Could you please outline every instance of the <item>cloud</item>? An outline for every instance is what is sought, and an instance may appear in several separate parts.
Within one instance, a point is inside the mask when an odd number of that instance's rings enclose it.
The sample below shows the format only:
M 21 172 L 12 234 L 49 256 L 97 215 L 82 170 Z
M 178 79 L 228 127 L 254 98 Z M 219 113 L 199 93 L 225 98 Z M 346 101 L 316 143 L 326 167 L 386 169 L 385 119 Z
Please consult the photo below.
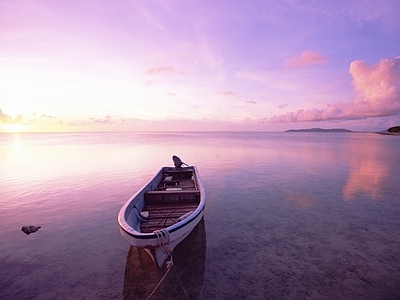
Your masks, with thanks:
M 229 90 L 227 91 L 221 92 L 222 95 L 229 96 L 235 95 L 235 93 L 233 91 Z
M 104 124 L 109 123 L 113 123 L 112 117 L 108 115 L 103 118 L 92 118 L 90 119 L 94 124 L 99 123 Z
M 326 56 L 322 56 L 322 55 L 315 51 L 308 50 L 304 50 L 300 56 L 288 58 L 285 62 L 286 66 L 290 67 L 291 68 L 301 68 L 306 67 L 312 65 L 321 64 L 325 64 L 328 62 L 328 58 Z
M 159 51 L 157 52 L 155 52 L 150 55 L 150 59 L 160 61 L 167 59 L 166 53 L 165 55 L 163 52 Z
M 358 60 L 351 62 L 349 72 L 353 78 L 352 82 L 356 96 L 353 100 L 347 103 L 340 102 L 327 105 L 321 109 L 303 109 L 266 119 L 264 121 L 270 123 L 305 122 L 330 120 L 339 119 L 357 119 L 371 117 L 382 117 L 398 115 L 400 112 L 400 56 L 392 59 L 387 58 L 383 59 L 376 65 L 369 65 L 364 61 Z
M 282 91 L 283 90 L 292 90 L 298 92 L 299 88 L 301 88 L 300 84 L 297 81 L 297 75 L 292 74 L 295 72 L 288 72 L 284 70 L 262 70 L 258 69 L 260 70 L 255 70 L 251 71 L 247 70 L 238 71 L 236 74 L 237 79 L 242 79 L 256 82 L 265 85 L 270 89 L 274 89 Z
M 143 87 L 151 86 L 155 83 L 153 81 L 149 80 L 147 80 L 144 84 L 140 85 Z
M 251 99 L 249 100 L 247 100 L 246 103 L 251 104 L 257 104 L 257 102 L 255 100 Z
M 157 66 L 149 67 L 146 69 L 145 74 L 151 75 L 163 73 L 172 74 L 182 74 L 185 72 L 181 70 L 179 70 L 174 66 L 172 64 L 170 65 L 161 65 Z
M 363 61 L 359 60 L 352 62 L 350 66 L 350 74 L 354 77 L 352 82 L 358 95 L 353 101 L 355 107 L 358 112 L 363 113 L 367 116 L 387 116 L 397 114 L 400 112 L 400 56 L 393 59 L 382 59 L 378 65 L 374 66 L 370 66 Z
M 181 52 L 179 55 L 179 57 L 182 61 L 183 60 L 187 59 L 189 55 L 188 52 L 184 51 L 186 52 Z
M 176 93 L 172 92 L 166 92 L 168 93 L 164 93 L 163 95 L 170 96 L 176 96 Z
M 14 119 L 10 116 L 6 114 L 0 109 L 0 123 L 5 124 L 21 124 L 22 122 L 22 117 L 23 116 L 19 115 L 15 118 Z
M 281 109 L 288 107 L 287 106 L 289 105 L 287 104 L 281 104 L 277 107 Z
M 9 116 L 3 113 L 3 112 L 0 108 L 0 119 L 1 123 L 7 124 L 11 122 L 12 122 L 12 117 Z
M 50 115 L 44 114 L 39 117 L 42 118 L 55 119 L 56 117 Z

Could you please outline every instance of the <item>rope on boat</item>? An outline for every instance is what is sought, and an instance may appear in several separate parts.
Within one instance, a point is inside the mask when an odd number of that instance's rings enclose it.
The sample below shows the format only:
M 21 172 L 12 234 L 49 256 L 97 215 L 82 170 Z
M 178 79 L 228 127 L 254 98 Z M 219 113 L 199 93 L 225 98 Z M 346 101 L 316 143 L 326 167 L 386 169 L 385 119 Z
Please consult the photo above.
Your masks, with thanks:
M 165 273 L 159 282 L 148 297 L 147 296 L 146 300 L 150 299 L 164 280 L 171 269 L 173 265 L 172 257 L 172 253 L 173 249 L 170 245 L 170 238 L 168 230 L 164 228 L 160 230 L 156 230 L 153 232 L 156 236 L 158 245 L 162 251 L 164 253 L 168 255 L 168 260 L 166 263 L 166 271 Z
M 154 233 L 156 235 L 158 244 L 163 253 L 167 254 L 168 256 L 172 255 L 172 251 L 173 251 L 172 247 L 170 245 L 170 237 L 169 233 L 167 229 L 164 228 L 160 230 L 155 230 Z M 171 264 L 172 262 L 172 257 L 171 259 Z
M 173 266 L 173 259 L 172 254 L 173 250 L 171 246 L 170 245 L 170 238 L 168 230 L 164 228 L 160 230 L 155 230 L 154 233 L 156 235 L 158 244 L 163 253 L 167 254 L 168 256 L 166 263 L 166 271 L 165 273 L 159 282 L 148 297 L 147 296 L 146 300 L 150 299 L 164 280 L 169 272 Z M 189 299 L 189 298 L 188 294 L 183 285 L 180 279 L 175 267 L 174 267 L 178 280 L 182 288 L 187 299 Z

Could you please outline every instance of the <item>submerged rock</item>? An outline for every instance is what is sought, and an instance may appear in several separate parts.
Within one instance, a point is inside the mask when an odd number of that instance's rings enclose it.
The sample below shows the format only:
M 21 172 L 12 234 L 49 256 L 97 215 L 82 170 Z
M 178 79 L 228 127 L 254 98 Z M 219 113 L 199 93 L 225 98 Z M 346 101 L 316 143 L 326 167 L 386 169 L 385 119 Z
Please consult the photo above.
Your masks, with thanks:
M 30 226 L 23 226 L 21 229 L 24 233 L 28 235 L 37 231 L 42 227 L 40 226 L 28 225 Z

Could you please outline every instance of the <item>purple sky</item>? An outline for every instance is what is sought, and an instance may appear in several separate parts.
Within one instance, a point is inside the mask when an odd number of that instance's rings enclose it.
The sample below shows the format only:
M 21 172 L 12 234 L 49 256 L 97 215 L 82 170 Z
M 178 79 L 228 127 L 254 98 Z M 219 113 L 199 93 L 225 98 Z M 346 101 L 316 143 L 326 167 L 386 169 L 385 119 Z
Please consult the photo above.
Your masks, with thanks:
M 400 1 L 394 0 L 299 1 L 295 0 L 267 1 L 68 1 L 34 1 L 0 0 L 0 131 L 70 131 L 191 130 L 247 130 L 280 131 L 293 128 L 346 128 L 354 130 L 383 130 L 400 123 Z

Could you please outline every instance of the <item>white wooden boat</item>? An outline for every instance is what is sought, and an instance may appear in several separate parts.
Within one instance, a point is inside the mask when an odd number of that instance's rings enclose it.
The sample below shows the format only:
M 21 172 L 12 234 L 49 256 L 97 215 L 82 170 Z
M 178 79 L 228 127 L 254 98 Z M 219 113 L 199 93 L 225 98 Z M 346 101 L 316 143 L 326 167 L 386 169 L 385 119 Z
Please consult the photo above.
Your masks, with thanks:
M 199 176 L 198 169 L 194 166 L 180 167 L 184 164 L 178 157 L 173 156 L 175 167 L 164 167 L 139 191 L 124 204 L 119 213 L 118 220 L 121 234 L 130 244 L 139 248 L 144 248 L 151 256 L 157 267 L 161 268 L 166 260 L 170 258 L 173 250 L 183 239 L 185 239 L 202 218 L 204 211 L 206 198 L 204 188 Z

